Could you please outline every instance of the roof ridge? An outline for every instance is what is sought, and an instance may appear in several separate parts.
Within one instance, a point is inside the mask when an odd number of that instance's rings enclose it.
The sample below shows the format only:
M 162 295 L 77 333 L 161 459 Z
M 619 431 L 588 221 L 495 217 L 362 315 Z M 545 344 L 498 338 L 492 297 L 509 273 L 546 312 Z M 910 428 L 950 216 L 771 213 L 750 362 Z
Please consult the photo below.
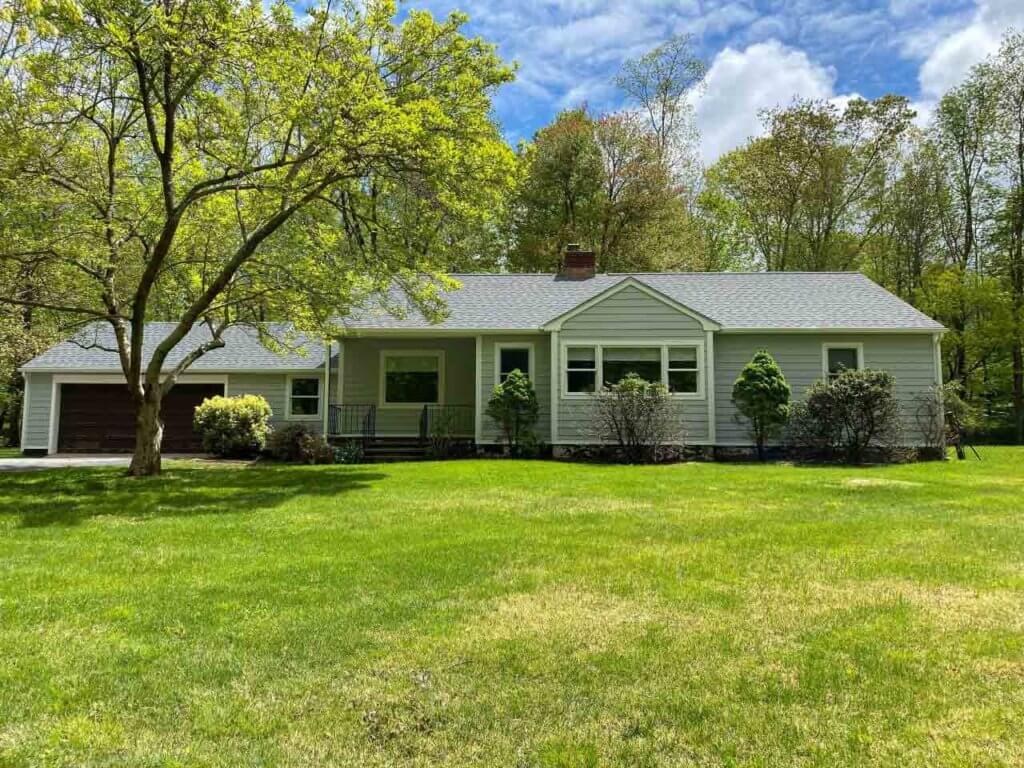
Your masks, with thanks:
M 834 270 L 820 271 L 804 270 L 782 271 L 772 271 L 670 271 L 648 272 L 639 271 L 609 272 L 597 272 L 594 277 L 637 276 L 690 276 L 694 275 L 747 277 L 756 276 L 809 275 L 848 275 L 868 277 L 858 270 Z M 544 277 L 559 278 L 560 274 L 553 272 L 453 272 L 444 274 L 448 277 Z M 586 283 L 586 278 L 572 282 Z

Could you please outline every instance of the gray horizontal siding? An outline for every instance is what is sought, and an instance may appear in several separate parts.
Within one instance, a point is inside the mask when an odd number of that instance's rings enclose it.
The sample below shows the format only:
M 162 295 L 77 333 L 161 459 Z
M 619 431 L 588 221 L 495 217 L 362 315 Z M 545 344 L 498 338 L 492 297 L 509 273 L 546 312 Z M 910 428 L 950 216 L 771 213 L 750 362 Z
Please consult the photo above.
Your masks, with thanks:
M 495 385 L 496 350 L 499 344 L 534 344 L 534 369 L 531 374 L 539 404 L 539 416 L 535 426 L 535 434 L 539 441 L 550 442 L 550 387 L 551 383 L 550 354 L 550 336 L 545 334 L 535 335 L 485 336 L 482 341 L 480 397 L 484 410 Z M 499 427 L 484 413 L 482 417 L 482 443 L 500 443 L 502 439 Z
M 743 367 L 759 349 L 767 349 L 777 361 L 792 389 L 794 401 L 802 400 L 807 387 L 822 377 L 822 348 L 824 344 L 858 343 L 863 345 L 865 367 L 889 371 L 895 378 L 897 397 L 900 403 L 906 437 L 908 443 L 920 443 L 921 435 L 916 416 L 920 398 L 936 383 L 932 334 L 854 335 L 838 335 L 779 334 L 775 335 L 715 334 L 716 379 L 717 443 L 722 444 L 751 444 L 748 422 L 739 418 L 731 397 L 733 385 Z
M 595 417 L 595 402 L 591 399 L 566 399 L 562 398 L 559 408 L 559 443 L 596 442 L 600 438 Z M 703 442 L 707 440 L 708 408 L 706 400 L 681 400 L 672 402 L 672 409 L 677 425 L 682 427 L 682 442 Z
M 269 404 L 273 413 L 270 424 L 279 426 L 288 422 L 286 415 L 287 381 L 287 374 L 264 374 L 232 374 L 228 375 L 227 390 L 229 396 L 239 396 L 248 394 L 263 396 Z M 322 430 L 322 418 L 314 420 L 303 419 L 302 423 L 307 425 L 313 430 L 318 431 Z M 322 373 L 312 372 L 311 377 L 322 378 Z M 325 407 L 323 401 L 320 407 Z
M 377 434 L 383 436 L 418 435 L 422 408 L 418 406 L 408 407 L 380 407 L 380 354 L 382 350 L 440 350 L 444 351 L 445 381 L 444 403 L 450 405 L 475 405 L 475 338 L 355 339 L 344 339 L 341 365 L 343 381 L 342 402 L 346 404 L 378 404 L 376 418 Z
M 27 399 L 24 406 L 23 416 L 24 422 L 23 449 L 47 449 L 49 441 L 49 433 L 50 415 L 52 404 L 52 374 L 27 373 L 25 374 L 28 387 Z
M 565 321 L 561 329 L 564 336 L 598 334 L 606 338 L 633 338 L 644 337 L 654 329 L 660 334 L 686 332 L 704 333 L 698 321 L 635 287 L 627 287 Z
M 585 310 L 563 324 L 559 340 L 560 344 L 626 340 L 662 344 L 669 340 L 676 342 L 705 342 L 706 335 L 698 321 L 635 287 L 628 287 Z M 595 427 L 593 401 L 589 399 L 567 398 L 561 392 L 558 413 L 558 443 L 595 442 L 598 438 Z M 686 441 L 706 441 L 709 437 L 707 399 L 677 400 L 672 405 Z M 562 385 L 562 364 L 560 348 L 557 375 L 560 392 Z

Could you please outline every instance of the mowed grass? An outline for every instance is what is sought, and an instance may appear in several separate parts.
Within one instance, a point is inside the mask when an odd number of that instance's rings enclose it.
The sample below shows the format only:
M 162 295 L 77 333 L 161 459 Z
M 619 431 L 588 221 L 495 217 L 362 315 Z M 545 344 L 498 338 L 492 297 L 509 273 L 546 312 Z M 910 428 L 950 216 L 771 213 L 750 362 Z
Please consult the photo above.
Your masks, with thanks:
M 695 463 L 660 467 L 624 467 L 545 462 L 482 461 L 341 467 L 171 465 L 159 480 L 133 481 L 110 469 L 0 475 L 0 765 L 263 766 L 277 765 L 688 766 L 971 766 L 1024 764 L 1024 449 L 986 448 L 983 460 L 877 468 L 837 468 Z

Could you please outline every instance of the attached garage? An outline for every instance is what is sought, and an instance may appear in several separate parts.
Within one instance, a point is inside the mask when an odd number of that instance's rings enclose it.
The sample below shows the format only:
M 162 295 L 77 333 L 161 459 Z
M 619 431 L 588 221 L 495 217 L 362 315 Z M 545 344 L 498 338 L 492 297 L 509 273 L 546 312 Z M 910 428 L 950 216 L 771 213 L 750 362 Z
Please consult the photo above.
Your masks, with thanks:
M 134 447 L 134 410 L 127 388 L 121 384 L 61 383 L 59 395 L 59 419 L 57 423 L 57 449 L 61 452 L 131 452 Z M 186 384 L 175 385 L 163 400 L 161 414 L 164 424 L 163 451 L 170 453 L 189 453 L 201 451 L 201 445 L 192 427 L 194 410 L 205 398 L 224 394 L 224 385 L 218 383 Z
M 20 368 L 25 380 L 25 389 L 21 446 L 26 454 L 81 453 L 128 453 L 134 449 L 134 408 L 123 377 L 112 329 L 104 322 L 87 325 L 73 338 L 55 345 Z M 227 329 L 224 334 L 225 346 L 206 353 L 189 367 L 162 401 L 161 416 L 164 423 L 162 450 L 166 453 L 201 453 L 201 445 L 192 428 L 195 407 L 211 395 L 257 395 L 266 399 L 272 411 L 271 427 L 297 420 L 316 430 L 327 425 L 327 384 L 338 379 L 325 371 L 326 348 L 321 339 L 302 345 L 285 325 L 272 328 L 296 347 L 286 352 L 269 350 L 255 329 L 240 326 Z M 166 361 L 165 375 L 189 351 L 211 339 L 206 326 L 196 326 Z M 176 327 L 175 323 L 148 323 L 142 356 L 148 360 L 153 348 Z M 317 393 L 315 407 L 311 403 L 311 389 Z M 308 379 L 316 379 L 321 384 L 311 388 Z

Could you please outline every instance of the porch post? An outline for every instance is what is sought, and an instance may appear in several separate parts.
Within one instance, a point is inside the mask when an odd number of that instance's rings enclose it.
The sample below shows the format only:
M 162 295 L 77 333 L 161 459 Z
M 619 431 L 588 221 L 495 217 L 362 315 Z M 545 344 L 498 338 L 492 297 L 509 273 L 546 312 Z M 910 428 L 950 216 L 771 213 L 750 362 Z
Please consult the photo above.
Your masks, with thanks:
M 329 339 L 325 339 L 325 352 L 323 384 L 323 395 L 321 399 L 323 411 L 323 435 L 325 438 L 329 436 L 330 428 L 330 371 L 332 351 L 332 343 Z
M 482 362 L 483 338 L 480 334 L 475 337 L 475 384 L 474 407 L 474 440 L 477 446 L 481 445 L 483 436 L 482 427 Z

